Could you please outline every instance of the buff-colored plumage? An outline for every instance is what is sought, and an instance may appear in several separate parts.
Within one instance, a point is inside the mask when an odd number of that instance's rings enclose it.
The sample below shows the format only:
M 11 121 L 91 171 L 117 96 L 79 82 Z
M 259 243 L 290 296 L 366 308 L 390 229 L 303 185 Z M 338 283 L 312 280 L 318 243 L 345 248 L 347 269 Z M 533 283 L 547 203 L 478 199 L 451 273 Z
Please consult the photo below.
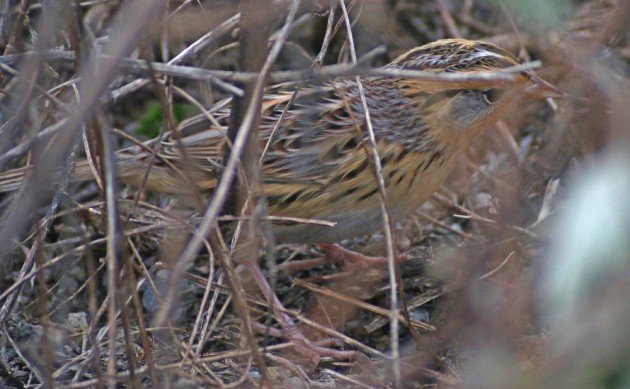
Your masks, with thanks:
M 291 106 L 287 106 L 294 92 L 294 83 L 269 87 L 264 97 L 259 134 L 260 150 L 265 150 L 260 167 L 271 215 L 327 220 L 338 223 L 333 227 L 302 224 L 276 223 L 273 230 L 280 242 L 331 242 L 375 231 L 381 224 L 377 187 L 364 147 L 366 121 L 355 79 L 351 78 L 302 88 Z M 455 161 L 472 139 L 496 120 L 507 100 L 514 99 L 513 95 L 496 100 L 496 93 L 501 87 L 490 83 L 482 89 L 478 83 L 448 84 L 411 79 L 377 78 L 371 77 L 362 81 L 381 160 L 390 209 L 395 219 L 403 217 L 426 201 L 448 175 Z M 119 175 L 124 183 L 138 185 L 144 176 L 154 143 L 159 142 L 159 150 L 146 185 L 147 189 L 169 193 L 192 193 L 182 171 L 188 169 L 199 189 L 208 193 L 215 187 L 225 145 L 225 136 L 230 115 L 230 100 L 225 100 L 211 109 L 212 121 L 203 115 L 186 120 L 176 130 L 188 157 L 185 167 L 180 147 L 171 133 L 161 140 L 147 142 L 146 148 L 134 147 L 118 152 Z M 518 61 L 509 53 L 493 45 L 481 42 L 458 39 L 439 41 L 408 51 L 385 67 L 440 72 L 469 72 L 489 71 L 517 65 Z M 23 175 L 19 171 L 5 173 L 0 179 L 0 190 L 16 189 Z M 80 162 L 76 169 L 76 180 L 89 180 L 92 175 L 86 162 Z M 522 73 L 516 86 L 523 88 L 535 84 L 529 74 Z

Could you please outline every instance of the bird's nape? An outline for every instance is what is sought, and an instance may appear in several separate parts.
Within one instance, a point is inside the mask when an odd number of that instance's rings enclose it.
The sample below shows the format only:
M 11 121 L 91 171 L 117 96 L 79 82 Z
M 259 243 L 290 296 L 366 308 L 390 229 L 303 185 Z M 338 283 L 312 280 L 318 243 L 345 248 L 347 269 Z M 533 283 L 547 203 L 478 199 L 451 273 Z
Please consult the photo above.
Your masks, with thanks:
M 520 61 L 509 52 L 495 45 L 486 42 L 461 39 L 443 39 L 414 48 L 400 55 L 385 67 L 390 68 L 442 72 L 479 71 L 500 69 L 519 65 Z

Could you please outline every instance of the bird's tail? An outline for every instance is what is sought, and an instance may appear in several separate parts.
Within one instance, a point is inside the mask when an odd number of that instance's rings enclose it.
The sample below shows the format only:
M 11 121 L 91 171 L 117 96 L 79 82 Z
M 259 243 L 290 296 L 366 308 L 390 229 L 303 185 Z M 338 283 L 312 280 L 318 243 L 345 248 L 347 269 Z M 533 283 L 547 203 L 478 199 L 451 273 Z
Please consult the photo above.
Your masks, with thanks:
M 190 181 L 195 182 L 198 191 L 212 189 L 216 184 L 216 178 L 208 175 L 201 169 L 190 168 L 188 171 L 192 178 L 186 181 L 181 171 L 177 171 L 170 167 L 154 163 L 149 170 L 147 158 L 141 158 L 120 154 L 117 159 L 117 176 L 122 183 L 134 186 L 144 185 L 145 189 L 164 193 L 177 194 L 185 194 L 191 191 Z M 0 193 L 16 191 L 20 188 L 25 179 L 32 172 L 32 167 L 28 166 L 0 173 Z M 77 183 L 94 180 L 94 172 L 87 160 L 81 160 L 76 162 L 71 182 Z M 144 180 L 148 170 L 148 178 Z
M 27 166 L 25 167 L 17 168 L 0 173 L 0 193 L 11 192 L 19 189 L 24 181 L 32 171 L 32 166 Z M 71 178 L 71 182 L 83 182 L 93 180 L 94 176 L 87 160 L 80 160 L 75 165 L 73 174 Z
M 0 193 L 13 191 L 18 190 L 24 178 L 28 173 L 30 169 L 28 168 L 19 168 L 3 172 L 0 176 Z

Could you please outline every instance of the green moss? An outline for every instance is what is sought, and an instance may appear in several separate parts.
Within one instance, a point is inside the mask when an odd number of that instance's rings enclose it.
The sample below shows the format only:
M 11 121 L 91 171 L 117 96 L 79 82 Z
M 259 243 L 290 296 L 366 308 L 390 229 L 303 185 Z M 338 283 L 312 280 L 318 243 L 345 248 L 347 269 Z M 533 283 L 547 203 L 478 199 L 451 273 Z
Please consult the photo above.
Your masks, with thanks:
M 147 105 L 144 114 L 140 117 L 139 122 L 138 133 L 149 138 L 154 138 L 159 134 L 160 129 L 164 122 L 164 109 L 160 103 L 154 102 Z M 173 113 L 177 123 L 190 116 L 194 113 L 193 107 L 187 104 L 177 103 L 173 105 Z

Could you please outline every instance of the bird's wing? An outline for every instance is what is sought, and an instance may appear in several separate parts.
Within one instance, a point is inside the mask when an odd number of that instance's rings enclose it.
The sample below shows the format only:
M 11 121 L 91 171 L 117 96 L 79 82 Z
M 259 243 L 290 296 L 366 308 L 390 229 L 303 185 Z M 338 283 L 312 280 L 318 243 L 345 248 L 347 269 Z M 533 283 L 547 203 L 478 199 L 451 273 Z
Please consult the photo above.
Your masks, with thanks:
M 350 100 L 344 101 L 339 95 L 340 91 L 334 86 L 328 86 L 306 90 L 299 94 L 288 110 L 284 111 L 285 106 L 276 107 L 261 120 L 261 139 L 264 143 L 263 174 L 266 182 L 306 182 L 325 184 L 330 180 L 331 176 L 348 157 L 350 151 L 358 147 L 360 129 L 364 121 L 363 113 L 357 109 L 356 104 Z
M 260 149 L 263 153 L 261 169 L 264 184 L 280 197 L 292 197 L 297 192 L 312 192 L 323 188 L 340 173 L 340 166 L 351 162 L 352 157 L 348 150 L 355 149 L 359 146 L 357 126 L 363 125 L 364 118 L 354 98 L 348 98 L 346 104 L 339 96 L 339 85 L 330 85 L 302 88 L 294 99 L 295 88 L 290 83 L 267 89 L 263 102 L 259 134 Z M 216 183 L 216 177 L 222 166 L 222 160 L 226 145 L 226 135 L 229 124 L 231 101 L 225 100 L 208 115 L 201 114 L 184 121 L 173 131 L 166 134 L 162 139 L 148 142 L 142 152 L 136 147 L 125 150 L 121 153 L 138 160 L 149 160 L 151 153 L 147 152 L 159 141 L 159 151 L 153 163 L 158 170 L 165 164 L 177 167 L 202 172 L 207 176 L 201 189 L 211 189 Z

